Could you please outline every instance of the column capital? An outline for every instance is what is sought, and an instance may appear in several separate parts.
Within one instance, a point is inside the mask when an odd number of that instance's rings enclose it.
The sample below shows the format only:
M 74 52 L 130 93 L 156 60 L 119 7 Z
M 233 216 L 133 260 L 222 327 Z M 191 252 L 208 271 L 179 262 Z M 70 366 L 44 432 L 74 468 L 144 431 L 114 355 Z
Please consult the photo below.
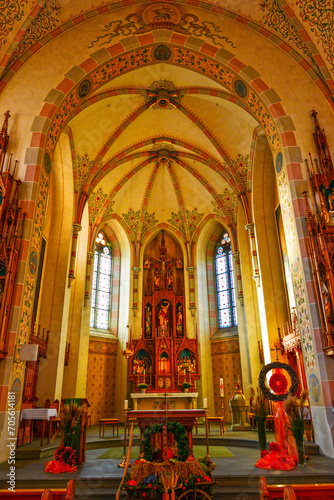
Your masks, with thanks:
M 254 234 L 254 229 L 255 225 L 254 223 L 250 223 L 246 225 L 245 228 L 249 233 L 250 234 Z
M 190 266 L 185 269 L 189 272 L 188 273 L 194 272 L 196 269 L 196 267 Z

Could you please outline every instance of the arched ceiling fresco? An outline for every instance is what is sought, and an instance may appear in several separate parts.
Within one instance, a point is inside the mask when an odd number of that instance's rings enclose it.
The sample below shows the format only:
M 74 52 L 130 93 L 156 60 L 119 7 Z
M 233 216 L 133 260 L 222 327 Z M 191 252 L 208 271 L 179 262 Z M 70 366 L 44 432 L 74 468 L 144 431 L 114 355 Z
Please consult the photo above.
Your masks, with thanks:
M 52 125 L 46 144 L 51 157 L 59 135 L 65 132 L 70 139 L 77 205 L 88 198 L 91 226 L 117 218 L 127 229 L 132 240 L 139 241 L 156 226 L 170 227 L 186 241 L 192 241 L 197 230 L 206 219 L 216 217 L 230 227 L 236 224 L 238 199 L 247 206 L 250 190 L 254 139 L 257 133 L 266 134 L 274 154 L 278 149 L 278 133 L 271 121 L 269 105 L 251 94 L 246 81 L 236 77 L 242 69 L 255 89 L 262 93 L 265 81 L 272 97 L 288 74 L 292 84 L 299 83 L 306 97 L 311 82 L 330 104 L 332 100 L 334 65 L 332 45 L 332 21 L 330 9 L 319 1 L 238 0 L 201 3 L 141 2 L 135 3 L 59 0 L 47 1 L 15 0 L 6 4 L 0 16 L 0 87 L 3 91 L 27 70 L 33 73 L 43 98 L 67 76 L 84 68 L 85 72 L 76 94 L 80 107 L 66 105 L 66 119 L 60 118 L 61 125 Z M 117 55 L 127 53 L 126 67 L 113 71 L 107 63 L 102 71 L 99 67 L 105 60 L 107 50 L 114 67 L 125 64 Z M 145 62 L 145 47 L 141 51 L 142 63 L 136 64 L 136 48 L 152 46 L 152 57 Z M 211 61 L 213 57 L 217 60 L 230 60 L 226 71 Z M 96 60 L 96 70 L 86 62 Z M 188 50 L 181 49 L 186 37 Z M 290 113 L 297 110 L 292 101 Z M 327 19 L 325 34 L 323 20 Z M 289 100 L 289 94 L 280 97 Z M 201 58 L 193 55 L 200 52 Z

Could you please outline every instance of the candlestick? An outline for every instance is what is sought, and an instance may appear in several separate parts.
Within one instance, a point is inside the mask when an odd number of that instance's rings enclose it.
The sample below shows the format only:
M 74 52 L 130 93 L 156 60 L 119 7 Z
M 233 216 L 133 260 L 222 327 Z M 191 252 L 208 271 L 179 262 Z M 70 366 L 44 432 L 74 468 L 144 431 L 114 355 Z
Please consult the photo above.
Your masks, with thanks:
M 125 400 L 124 403 L 124 409 L 128 409 L 128 400 Z
M 204 398 L 203 406 L 206 410 L 207 407 L 208 409 L 207 398 Z

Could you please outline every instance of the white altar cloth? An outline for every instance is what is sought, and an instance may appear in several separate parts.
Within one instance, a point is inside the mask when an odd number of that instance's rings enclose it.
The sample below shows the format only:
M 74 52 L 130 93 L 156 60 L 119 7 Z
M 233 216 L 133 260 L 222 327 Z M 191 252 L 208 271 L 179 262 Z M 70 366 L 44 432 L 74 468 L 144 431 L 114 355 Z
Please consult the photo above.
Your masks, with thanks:
M 24 409 L 21 411 L 20 420 L 30 420 L 28 419 L 35 420 L 50 420 L 51 417 L 56 417 L 57 419 L 57 410 L 54 408 L 33 408 L 31 409 Z

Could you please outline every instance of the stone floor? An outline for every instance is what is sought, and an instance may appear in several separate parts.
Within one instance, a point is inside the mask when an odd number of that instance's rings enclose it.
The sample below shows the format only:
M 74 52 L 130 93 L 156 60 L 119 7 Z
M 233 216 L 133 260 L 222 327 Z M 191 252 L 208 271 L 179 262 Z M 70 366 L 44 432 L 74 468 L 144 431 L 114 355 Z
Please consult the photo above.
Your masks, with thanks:
M 234 456 L 225 458 L 212 458 L 216 465 L 214 476 L 222 489 L 233 488 L 239 488 L 239 492 L 228 496 L 214 496 L 214 498 L 226 498 L 245 499 L 258 498 L 258 478 L 262 475 L 267 478 L 268 483 L 275 484 L 327 482 L 334 482 L 334 460 L 318 454 L 318 447 L 313 443 L 307 443 L 307 450 L 309 458 L 305 467 L 298 467 L 289 472 L 258 469 L 255 465 L 259 455 L 256 431 L 242 432 L 234 432 L 227 430 L 224 435 L 220 436 L 218 426 L 213 426 L 209 438 L 209 444 L 214 445 L 221 445 L 227 447 Z M 45 487 L 64 487 L 68 479 L 74 479 L 78 489 L 85 490 L 85 495 L 80 495 L 76 498 L 115 498 L 115 492 L 122 477 L 124 469 L 117 467 L 121 460 L 110 459 L 106 460 L 97 458 L 113 445 L 122 446 L 124 442 L 122 433 L 119 438 L 113 437 L 111 429 L 107 428 L 105 439 L 99 438 L 97 426 L 91 426 L 88 431 L 87 441 L 86 460 L 74 474 L 52 474 L 44 472 L 44 467 L 47 460 L 51 458 L 57 446 L 56 442 L 40 448 L 40 438 L 34 438 L 33 443 L 17 449 L 17 457 L 15 465 L 17 488 Z M 4 463 L 0 465 L 0 489 L 7 489 L 8 464 Z M 194 438 L 194 444 L 202 444 L 206 443 L 204 428 L 200 427 L 198 433 Z M 28 458 L 30 453 L 34 454 L 37 449 L 43 458 L 36 459 Z M 274 434 L 267 432 L 267 442 L 274 441 Z M 109 496 L 101 495 L 103 490 L 109 490 Z M 136 429 L 135 438 L 139 441 L 139 433 Z

